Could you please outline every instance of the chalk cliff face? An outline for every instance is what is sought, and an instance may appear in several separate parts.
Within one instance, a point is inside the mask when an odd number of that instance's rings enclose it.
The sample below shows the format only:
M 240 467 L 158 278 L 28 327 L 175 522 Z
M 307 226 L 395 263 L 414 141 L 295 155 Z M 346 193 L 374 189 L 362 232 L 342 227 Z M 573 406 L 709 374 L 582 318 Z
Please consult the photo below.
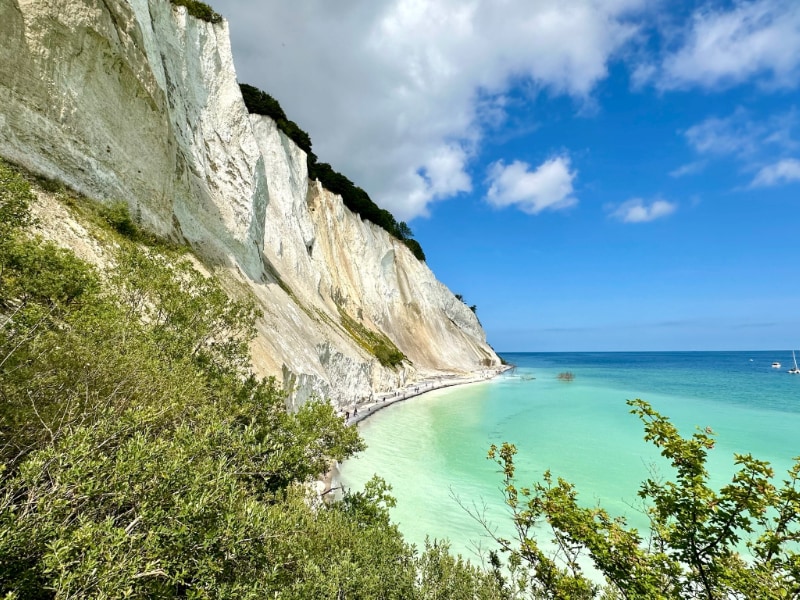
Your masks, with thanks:
M 151 230 L 188 241 L 207 263 L 222 270 L 233 287 L 248 286 L 264 313 L 253 348 L 254 366 L 259 373 L 276 375 L 294 391 L 292 397 L 298 404 L 314 393 L 343 405 L 368 394 L 434 374 L 474 371 L 488 364 L 499 364 L 474 314 L 398 241 L 346 209 L 339 198 L 308 179 L 305 154 L 279 131 L 271 119 L 247 113 L 236 79 L 226 23 L 214 25 L 196 19 L 166 0 L 0 0 L 0 155 L 96 199 L 128 201 L 132 214 Z M 382 366 L 364 342 L 365 337 L 394 343 L 408 358 L 399 367 Z

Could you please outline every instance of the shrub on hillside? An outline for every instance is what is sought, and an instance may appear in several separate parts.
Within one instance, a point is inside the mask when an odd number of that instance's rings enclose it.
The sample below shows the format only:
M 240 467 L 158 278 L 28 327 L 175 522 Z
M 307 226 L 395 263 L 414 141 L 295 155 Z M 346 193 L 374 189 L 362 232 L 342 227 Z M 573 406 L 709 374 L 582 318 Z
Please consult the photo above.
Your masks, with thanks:
M 201 275 L 186 258 L 137 245 L 118 235 L 112 272 L 101 273 L 72 254 L 34 238 L 29 230 L 28 204 L 35 199 L 25 179 L 0 161 L 0 211 L 5 217 L 0 244 L 0 598 L 22 600 L 49 598 L 276 598 L 395 598 L 472 597 L 459 592 L 447 597 L 446 590 L 480 590 L 480 598 L 498 600 L 501 596 L 493 576 L 451 557 L 443 547 L 427 548 L 420 557 L 389 520 L 389 487 L 377 479 L 329 504 L 321 503 L 306 485 L 330 466 L 364 447 L 356 428 L 348 426 L 329 403 L 312 399 L 290 413 L 284 392 L 271 380 L 258 379 L 249 372 L 248 344 L 253 336 L 255 311 L 250 301 L 229 298 L 216 279 Z
M 170 0 L 173 5 L 186 7 L 189 14 L 194 17 L 207 22 L 216 24 L 221 22 L 223 19 L 221 15 L 216 12 L 208 5 L 197 0 Z
M 407 358 L 400 350 L 395 347 L 379 341 L 374 347 L 373 350 L 375 356 L 382 365 L 388 367 L 394 367 L 399 365 Z
M 420 244 L 415 240 L 411 239 L 407 239 L 402 241 L 417 259 L 422 262 L 426 262 L 426 257 L 424 253 Z
M 123 202 L 115 202 L 109 205 L 104 206 L 100 209 L 100 213 L 107 222 L 112 228 L 122 235 L 131 239 L 136 239 L 139 235 L 139 228 L 132 218 L 129 211 L 127 204 Z

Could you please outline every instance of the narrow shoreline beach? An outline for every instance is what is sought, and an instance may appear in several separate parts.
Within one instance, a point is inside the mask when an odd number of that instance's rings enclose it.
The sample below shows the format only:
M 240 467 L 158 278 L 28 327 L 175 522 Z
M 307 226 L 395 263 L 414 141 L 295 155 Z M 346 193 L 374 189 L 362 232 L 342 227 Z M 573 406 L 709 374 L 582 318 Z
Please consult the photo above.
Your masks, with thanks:
M 393 404 L 436 390 L 454 386 L 487 381 L 494 378 L 513 367 L 509 365 L 502 365 L 498 367 L 489 368 L 464 376 L 452 375 L 436 377 L 422 380 L 406 387 L 387 392 L 376 394 L 368 401 L 355 405 L 352 413 L 348 411 L 344 413 L 347 418 L 347 425 L 358 424 L 382 409 Z
M 355 405 L 352 413 L 348 411 L 341 413 L 346 416 L 348 425 L 357 425 L 387 406 L 436 390 L 456 386 L 484 382 L 492 379 L 509 370 L 514 369 L 513 365 L 502 365 L 498 367 L 489 368 L 464 376 L 454 375 L 440 376 L 420 381 L 406 387 L 386 392 L 375 394 L 371 400 Z M 335 490 L 339 487 L 332 484 L 338 479 L 339 469 L 338 463 L 334 462 L 331 467 L 321 480 L 322 488 L 319 493 L 323 496 Z

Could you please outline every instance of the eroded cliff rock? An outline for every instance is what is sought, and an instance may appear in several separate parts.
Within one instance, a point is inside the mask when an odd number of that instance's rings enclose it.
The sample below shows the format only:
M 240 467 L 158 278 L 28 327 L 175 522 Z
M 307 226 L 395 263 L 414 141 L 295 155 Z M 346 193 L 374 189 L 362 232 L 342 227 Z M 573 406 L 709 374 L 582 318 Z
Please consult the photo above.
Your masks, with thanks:
M 252 351 L 257 372 L 278 376 L 292 390 L 295 403 L 317 394 L 343 405 L 360 397 L 438 373 L 464 373 L 498 362 L 474 314 L 395 238 L 346 209 L 339 198 L 308 179 L 305 154 L 266 117 L 247 114 L 236 80 L 226 22 L 215 25 L 197 20 L 165 0 L 0 0 L 0 155 L 46 177 L 54 178 L 89 196 L 105 201 L 124 200 L 144 227 L 189 242 L 206 263 L 220 270 L 233 288 L 245 285 L 256 297 L 264 313 Z M 397 348 L 407 357 L 400 365 L 386 366 L 377 359 L 373 342 Z

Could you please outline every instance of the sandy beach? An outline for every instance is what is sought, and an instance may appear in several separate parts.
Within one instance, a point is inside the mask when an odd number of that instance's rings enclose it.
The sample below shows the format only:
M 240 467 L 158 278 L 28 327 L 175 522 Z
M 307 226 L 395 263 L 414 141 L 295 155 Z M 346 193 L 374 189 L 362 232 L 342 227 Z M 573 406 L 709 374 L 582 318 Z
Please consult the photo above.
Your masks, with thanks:
M 355 405 L 352 410 L 345 413 L 348 424 L 358 424 L 385 407 L 434 390 L 455 386 L 487 381 L 512 368 L 508 365 L 501 365 L 464 376 L 453 375 L 436 377 L 423 380 L 396 390 L 374 394 L 370 400 Z
M 439 389 L 460 385 L 477 383 L 489 380 L 513 368 L 511 365 L 502 365 L 498 367 L 488 368 L 478 372 L 463 376 L 454 375 L 442 376 L 426 379 L 396 390 L 375 394 L 372 399 L 355 405 L 352 410 L 341 414 L 347 416 L 347 425 L 357 425 L 382 409 L 393 404 Z M 321 487 L 320 492 L 323 496 L 336 489 L 334 485 L 338 475 L 338 463 L 335 463 L 320 481 Z

